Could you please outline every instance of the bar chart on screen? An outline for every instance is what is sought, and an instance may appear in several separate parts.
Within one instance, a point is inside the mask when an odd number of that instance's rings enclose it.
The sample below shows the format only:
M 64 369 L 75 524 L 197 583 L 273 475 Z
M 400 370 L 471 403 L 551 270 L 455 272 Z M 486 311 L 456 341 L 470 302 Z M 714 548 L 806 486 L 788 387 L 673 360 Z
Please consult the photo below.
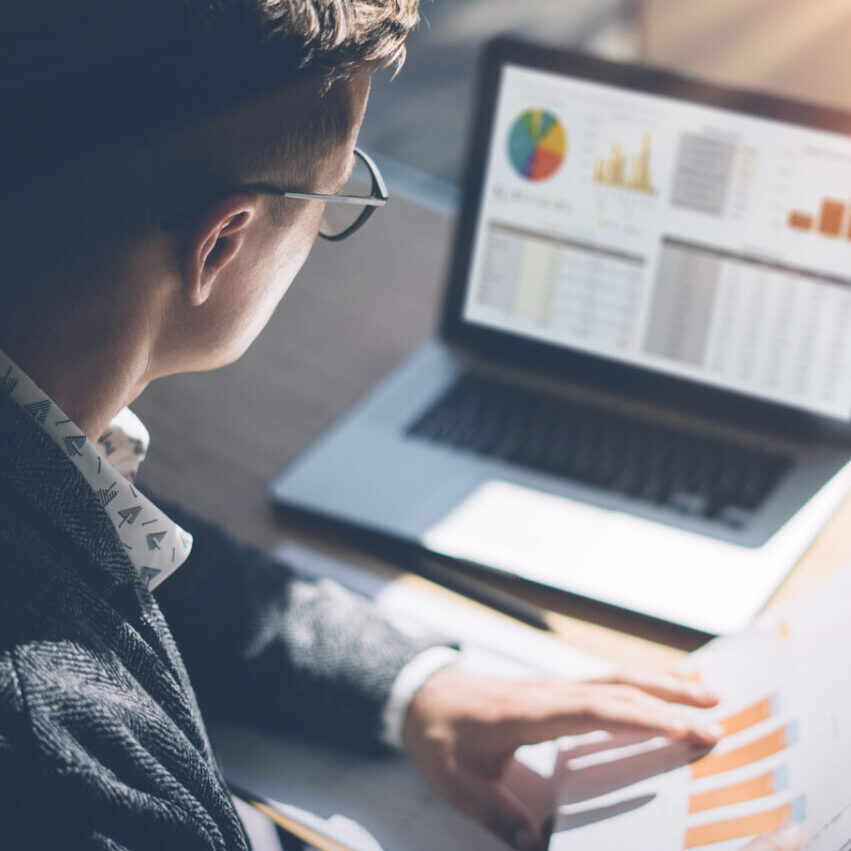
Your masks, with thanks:
M 774 186 L 776 209 L 780 225 L 799 247 L 813 242 L 812 250 L 822 247 L 840 257 L 846 257 L 851 239 L 851 182 L 847 178 L 851 158 L 846 151 L 832 150 L 826 147 L 806 146 L 800 149 L 786 150 L 780 155 L 776 164 L 776 178 Z M 800 245 L 794 235 L 806 238 Z
M 563 741 L 558 769 L 557 821 L 550 851 L 565 851 L 579 847 L 592 851 L 615 848 L 704 849 L 711 851 L 740 851 L 752 837 L 793 822 L 802 826 L 808 838 L 806 851 L 851 851 L 851 688 L 839 665 L 851 640 L 851 628 L 846 614 L 851 592 L 851 566 L 778 615 L 767 616 L 747 633 L 713 642 L 687 660 L 687 674 L 704 682 L 723 698 L 718 708 L 709 712 L 725 732 L 719 743 L 708 753 L 660 738 L 593 735 Z
M 788 217 L 788 226 L 794 230 L 814 232 L 822 236 L 835 238 L 843 236 L 851 241 L 851 222 L 848 218 L 849 205 L 843 201 L 824 197 L 820 202 L 818 215 L 798 210 L 791 210 Z
M 655 195 L 657 191 L 654 185 L 651 166 L 652 134 L 646 131 L 642 138 L 640 150 L 630 156 L 618 142 L 613 143 L 608 156 L 595 158 L 593 172 L 594 183 L 616 188 L 626 191 L 637 192 L 649 195 Z

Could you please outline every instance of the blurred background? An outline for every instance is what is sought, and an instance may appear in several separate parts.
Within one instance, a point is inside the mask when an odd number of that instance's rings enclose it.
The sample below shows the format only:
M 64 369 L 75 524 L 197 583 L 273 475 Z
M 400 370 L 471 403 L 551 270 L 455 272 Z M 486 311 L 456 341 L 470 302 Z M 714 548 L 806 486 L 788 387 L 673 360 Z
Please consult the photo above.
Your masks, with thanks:
M 422 23 L 408 42 L 408 60 L 402 73 L 392 81 L 387 73 L 376 78 L 360 142 L 401 174 L 411 167 L 435 179 L 457 184 L 462 173 L 479 49 L 495 34 L 509 32 L 556 45 L 575 47 L 612 58 L 639 59 L 723 83 L 761 89 L 851 109 L 851 0 L 421 0 Z

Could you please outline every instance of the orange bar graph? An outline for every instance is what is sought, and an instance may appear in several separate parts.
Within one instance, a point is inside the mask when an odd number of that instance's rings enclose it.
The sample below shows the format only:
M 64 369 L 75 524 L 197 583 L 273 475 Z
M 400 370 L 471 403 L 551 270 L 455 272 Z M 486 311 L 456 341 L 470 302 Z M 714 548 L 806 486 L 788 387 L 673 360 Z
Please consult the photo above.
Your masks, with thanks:
M 775 695 L 764 699 L 728 717 L 721 722 L 725 735 L 732 735 L 768 719 L 777 713 L 779 709 L 779 700 Z
M 818 229 L 821 234 L 834 237 L 839 235 L 842 228 L 842 224 L 845 216 L 846 205 L 841 202 L 828 199 L 823 199 L 821 206 Z
M 689 798 L 689 813 L 692 814 L 715 808 L 754 800 L 771 795 L 780 790 L 785 786 L 784 774 L 772 771 L 739 783 L 694 794 Z
M 712 753 L 698 760 L 692 764 L 692 779 L 698 779 L 733 770 L 755 763 L 785 749 L 796 742 L 796 730 L 794 724 L 790 724 L 739 748 L 718 754 Z
M 687 829 L 684 848 L 691 849 L 726 841 L 741 839 L 772 831 L 790 822 L 792 818 L 792 807 L 788 804 L 766 812 L 693 827 Z
M 809 214 L 797 211 L 792 211 L 789 215 L 788 222 L 789 226 L 795 229 L 804 230 L 811 230 L 813 226 L 814 220 L 813 216 Z

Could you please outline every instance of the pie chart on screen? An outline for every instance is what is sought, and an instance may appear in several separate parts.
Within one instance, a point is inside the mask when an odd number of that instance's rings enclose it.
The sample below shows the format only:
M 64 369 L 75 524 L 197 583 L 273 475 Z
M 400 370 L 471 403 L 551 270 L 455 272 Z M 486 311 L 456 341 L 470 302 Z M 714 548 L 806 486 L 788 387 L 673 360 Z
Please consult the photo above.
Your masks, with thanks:
M 508 137 L 508 157 L 515 171 L 522 177 L 530 181 L 541 181 L 552 177 L 558 170 L 566 157 L 568 144 L 565 127 L 555 114 L 543 108 L 534 108 L 522 112 L 512 124 Z

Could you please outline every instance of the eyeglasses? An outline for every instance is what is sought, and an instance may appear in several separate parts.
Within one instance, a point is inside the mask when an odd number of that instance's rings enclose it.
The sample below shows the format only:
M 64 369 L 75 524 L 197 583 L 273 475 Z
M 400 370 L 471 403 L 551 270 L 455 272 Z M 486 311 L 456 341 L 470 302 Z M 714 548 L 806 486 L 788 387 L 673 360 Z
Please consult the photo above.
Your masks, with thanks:
M 355 146 L 352 170 L 340 193 L 336 194 L 309 193 L 286 190 L 264 183 L 245 184 L 231 190 L 303 200 L 316 200 L 324 202 L 326 206 L 320 225 L 319 235 L 329 241 L 339 241 L 351 235 L 363 225 L 377 208 L 385 206 L 389 198 L 384 180 L 376 164 L 364 151 Z M 163 229 L 170 230 L 181 226 L 191 220 L 192 212 L 170 218 L 161 225 Z
M 319 236 L 331 241 L 339 241 L 349 236 L 361 227 L 378 207 L 385 206 L 389 198 L 385 183 L 377 166 L 371 158 L 359 148 L 355 147 L 353 168 L 340 193 L 332 195 L 311 193 L 289 192 L 279 192 L 270 187 L 265 191 L 284 197 L 306 200 L 319 200 L 325 202 L 326 206 L 320 226 Z

